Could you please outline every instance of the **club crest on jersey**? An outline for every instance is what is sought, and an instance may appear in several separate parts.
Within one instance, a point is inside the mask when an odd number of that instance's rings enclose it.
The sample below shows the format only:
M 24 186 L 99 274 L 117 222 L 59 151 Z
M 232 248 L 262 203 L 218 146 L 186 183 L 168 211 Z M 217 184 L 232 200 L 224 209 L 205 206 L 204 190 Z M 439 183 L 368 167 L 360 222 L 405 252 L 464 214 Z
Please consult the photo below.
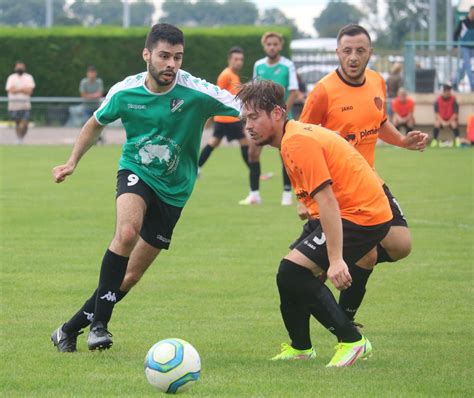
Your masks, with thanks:
M 381 98 L 377 96 L 377 97 L 374 98 L 374 102 L 378 110 L 382 110 L 383 104 L 383 102 Z
M 170 109 L 172 113 L 173 113 L 179 109 L 184 103 L 184 101 L 183 99 L 173 98 L 170 101 Z

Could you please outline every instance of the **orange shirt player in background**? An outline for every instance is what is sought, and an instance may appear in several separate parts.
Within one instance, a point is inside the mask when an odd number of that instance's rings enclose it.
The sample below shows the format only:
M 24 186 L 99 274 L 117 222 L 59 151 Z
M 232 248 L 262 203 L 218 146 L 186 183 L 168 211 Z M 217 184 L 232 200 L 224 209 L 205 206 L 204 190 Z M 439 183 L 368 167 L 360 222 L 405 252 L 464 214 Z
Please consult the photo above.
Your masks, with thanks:
M 406 90 L 401 86 L 398 91 L 397 96 L 392 101 L 392 109 L 393 113 L 392 120 L 393 125 L 398 129 L 401 127 L 405 127 L 406 133 L 413 129 L 415 122 L 414 117 L 414 113 L 415 103 L 413 99 L 408 96 Z
M 213 136 L 208 143 L 202 150 L 198 161 L 199 171 L 211 154 L 213 150 L 219 146 L 224 136 L 226 137 L 228 142 L 234 140 L 238 140 L 241 148 L 241 156 L 248 167 L 248 142 L 243 130 L 242 124 L 239 118 L 228 116 L 214 116 L 214 129 Z M 233 95 L 237 94 L 241 85 L 239 73 L 243 66 L 244 60 L 244 53 L 241 47 L 232 47 L 229 51 L 227 61 L 229 66 L 223 70 L 218 77 L 216 85 L 222 89 L 229 91 Z
M 359 359 L 367 357 L 372 350 L 370 342 L 359 332 L 336 301 L 331 290 L 317 276 L 326 270 L 328 277 L 337 289 L 344 291 L 350 290 L 354 280 L 352 272 L 356 265 L 370 261 L 370 254 L 389 231 L 392 217 L 390 206 L 378 178 L 366 161 L 350 144 L 333 132 L 322 127 L 288 120 L 283 87 L 269 80 L 255 80 L 244 85 L 238 95 L 242 103 L 242 114 L 247 132 L 256 145 L 263 146 L 267 144 L 280 149 L 281 155 L 297 198 L 307 206 L 311 218 L 305 225 L 302 234 L 291 247 L 291 251 L 281 261 L 277 277 L 281 313 L 292 344 L 282 344 L 282 350 L 272 360 L 312 359 L 316 356 L 310 339 L 309 320 L 311 314 L 339 339 L 335 354 L 327 366 L 332 367 L 350 366 Z
M 360 25 L 348 25 L 340 29 L 337 38 L 337 53 L 340 64 L 336 71 L 330 73 L 318 82 L 308 97 L 299 121 L 306 123 L 318 124 L 331 130 L 339 132 L 341 136 L 354 146 L 373 168 L 375 159 L 375 149 L 378 137 L 389 144 L 412 150 L 422 151 L 426 146 L 428 135 L 419 131 L 410 131 L 404 136 L 388 120 L 385 112 L 386 88 L 384 80 L 380 74 L 367 68 L 373 50 L 368 32 Z M 391 206 L 393 217 L 392 225 L 388 234 L 377 246 L 376 260 L 368 266 L 355 267 L 351 288 L 341 294 L 339 303 L 352 320 L 363 299 L 368 279 L 376 263 L 387 261 L 396 261 L 407 256 L 411 250 L 411 236 L 403 213 L 397 201 L 392 195 L 387 185 L 380 181 Z M 310 216 L 305 208 L 300 206 L 298 210 L 300 218 L 305 218 Z

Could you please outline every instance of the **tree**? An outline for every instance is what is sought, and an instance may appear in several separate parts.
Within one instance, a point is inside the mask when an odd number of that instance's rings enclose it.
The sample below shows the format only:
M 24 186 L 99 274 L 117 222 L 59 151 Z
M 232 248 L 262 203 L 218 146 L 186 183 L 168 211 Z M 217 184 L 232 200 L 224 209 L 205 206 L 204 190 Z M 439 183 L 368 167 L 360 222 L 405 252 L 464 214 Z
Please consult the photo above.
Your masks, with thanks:
M 123 21 L 123 5 L 121 1 L 116 1 L 104 0 L 97 2 L 92 2 L 84 0 L 76 0 L 69 6 L 68 10 L 74 17 L 83 22 L 83 25 L 98 25 L 102 24 L 111 25 L 122 25 Z M 155 10 L 155 5 L 148 0 L 140 0 L 130 4 L 130 25 L 150 26 L 152 21 L 152 16 Z
M 0 0 L 0 24 L 11 25 L 38 26 L 44 26 L 46 18 L 46 9 L 45 0 Z M 60 18 L 67 18 L 64 10 L 65 0 L 53 0 L 53 21 Z
M 326 8 L 322 12 L 319 17 L 315 18 L 313 25 L 320 37 L 336 37 L 341 27 L 351 23 L 359 23 L 364 16 L 364 14 L 357 8 L 351 4 L 343 2 L 329 2 Z
M 300 32 L 294 20 L 287 17 L 280 9 L 276 8 L 271 8 L 265 10 L 263 14 L 259 19 L 259 24 L 262 25 L 290 26 L 292 30 L 292 38 L 301 38 L 309 36 L 304 33 L 305 32 Z
M 162 11 L 164 16 L 160 18 L 160 22 L 164 22 L 187 26 L 208 26 L 231 25 L 252 25 L 256 23 L 258 16 L 258 10 L 255 4 L 251 2 L 243 0 L 228 0 L 222 3 L 215 0 L 199 0 L 194 3 L 188 0 L 165 0 L 162 6 Z

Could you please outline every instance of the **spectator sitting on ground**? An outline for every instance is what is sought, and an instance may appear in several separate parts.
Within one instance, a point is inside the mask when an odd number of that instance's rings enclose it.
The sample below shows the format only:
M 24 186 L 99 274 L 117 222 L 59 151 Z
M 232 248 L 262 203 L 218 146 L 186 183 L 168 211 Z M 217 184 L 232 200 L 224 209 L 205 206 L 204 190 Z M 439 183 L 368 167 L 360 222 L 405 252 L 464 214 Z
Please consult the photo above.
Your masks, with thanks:
M 392 122 L 399 131 L 401 127 L 405 127 L 405 134 L 412 130 L 413 130 L 415 122 L 414 117 L 414 109 L 415 103 L 413 99 L 407 96 L 406 90 L 401 86 L 398 91 L 398 96 L 392 100 L 392 113 L 393 111 Z
M 434 104 L 435 119 L 433 133 L 433 139 L 430 146 L 433 147 L 439 147 L 439 142 L 438 140 L 440 128 L 447 127 L 451 128 L 455 137 L 454 144 L 455 147 L 459 147 L 461 142 L 459 136 L 458 119 L 459 107 L 456 98 L 452 93 L 452 87 L 448 84 L 444 84 L 443 87 L 442 94 L 438 96 Z

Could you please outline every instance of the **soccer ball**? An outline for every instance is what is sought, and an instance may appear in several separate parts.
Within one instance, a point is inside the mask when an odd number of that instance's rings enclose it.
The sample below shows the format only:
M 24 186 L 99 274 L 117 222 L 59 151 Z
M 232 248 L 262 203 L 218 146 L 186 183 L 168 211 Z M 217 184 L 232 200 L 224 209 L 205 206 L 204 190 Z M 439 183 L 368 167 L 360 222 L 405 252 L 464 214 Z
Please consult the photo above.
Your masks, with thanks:
M 152 346 L 148 352 L 145 359 L 145 374 L 149 383 L 158 389 L 163 392 L 172 394 L 184 391 L 190 388 L 200 377 L 201 364 L 199 355 L 195 348 L 187 342 L 180 339 L 173 338 L 162 340 Z

